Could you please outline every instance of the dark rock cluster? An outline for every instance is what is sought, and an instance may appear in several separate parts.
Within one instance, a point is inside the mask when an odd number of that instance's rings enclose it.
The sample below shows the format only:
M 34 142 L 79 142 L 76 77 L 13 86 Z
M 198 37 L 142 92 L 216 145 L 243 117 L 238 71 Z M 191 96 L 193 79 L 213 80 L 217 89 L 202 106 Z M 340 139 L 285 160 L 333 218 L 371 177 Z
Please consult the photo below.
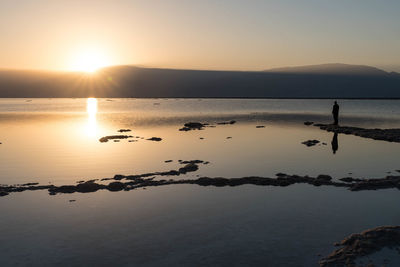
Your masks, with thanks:
M 193 172 L 198 170 L 198 165 L 195 163 L 189 163 L 184 166 L 180 168 L 179 169 L 179 173 L 184 174 L 186 174 L 188 172 Z
M 336 244 L 338 246 L 342 246 L 342 248 L 336 250 L 319 262 L 321 267 L 348 266 L 346 267 L 355 266 L 355 260 L 359 257 L 369 255 L 385 247 L 396 247 L 400 246 L 400 226 L 382 226 L 376 228 L 367 230 L 361 233 L 351 235 L 342 240 L 341 242 Z
M 202 160 L 197 160 L 197 159 L 195 160 L 188 160 L 182 161 L 184 160 L 179 160 L 179 163 L 182 164 L 188 164 L 192 163 L 197 164 L 205 164 L 209 163 Z
M 158 142 L 162 140 L 162 138 L 156 137 L 152 137 L 145 140 L 156 141 Z
M 105 142 L 108 142 L 110 140 L 115 140 L 126 139 L 131 138 L 134 136 L 122 135 L 113 135 L 109 136 L 102 137 L 98 140 L 103 143 Z
M 207 123 L 195 122 L 188 122 L 184 124 L 184 127 L 180 128 L 179 131 L 185 131 L 198 130 L 202 130 L 206 127 L 210 127 L 211 128 L 216 127 L 215 125 L 211 125 Z M 231 125 L 236 123 L 235 119 L 230 121 L 220 122 L 215 123 L 218 125 Z
M 232 121 L 223 122 L 219 122 L 216 124 L 221 125 L 234 124 L 237 122 L 234 120 L 230 120 Z
M 318 140 L 308 140 L 301 143 L 305 145 L 308 147 L 314 146 L 318 144 L 319 143 L 321 142 Z
M 400 176 L 390 176 L 380 179 L 354 179 L 349 177 L 343 178 L 341 182 L 333 181 L 331 176 L 322 174 L 316 177 L 303 176 L 280 173 L 276 174 L 277 178 L 259 177 L 254 176 L 238 178 L 227 178 L 219 177 L 215 178 L 203 177 L 197 179 L 169 180 L 153 180 L 157 176 L 177 176 L 198 170 L 198 164 L 208 164 L 208 162 L 204 162 L 200 160 L 195 160 L 191 161 L 179 161 L 185 165 L 177 170 L 173 170 L 162 172 L 156 172 L 133 175 L 116 175 L 112 178 L 104 178 L 100 181 L 114 180 L 107 185 L 96 183 L 97 180 L 81 181 L 76 185 L 64 185 L 60 186 L 48 185 L 28 185 L 0 186 L 0 196 L 5 196 L 13 192 L 18 192 L 38 190 L 48 190 L 50 194 L 65 193 L 73 193 L 78 192 L 82 193 L 93 192 L 104 189 L 111 191 L 131 190 L 140 187 L 156 186 L 176 184 L 196 184 L 202 186 L 237 186 L 246 184 L 250 184 L 264 186 L 287 186 L 300 183 L 309 184 L 315 186 L 331 186 L 347 188 L 352 191 L 369 190 L 373 190 L 389 188 L 396 188 L 400 189 Z M 128 182 L 119 182 L 124 179 Z
M 323 130 L 325 130 L 329 132 L 333 132 L 338 133 L 349 135 L 353 135 L 376 140 L 381 140 L 391 142 L 400 142 L 400 129 L 368 129 L 356 127 L 345 126 L 341 126 L 329 124 L 314 124 L 314 126 L 318 127 Z
M 348 182 L 352 183 L 349 189 L 352 191 L 358 191 L 371 190 L 384 189 L 395 188 L 400 189 L 400 176 L 387 176 L 383 178 L 361 179 L 348 177 L 339 179 L 342 181 Z
M 189 122 L 184 124 L 184 127 L 180 128 L 179 131 L 183 131 L 198 130 L 203 130 L 206 125 L 208 125 L 209 124 L 205 124 L 198 122 Z

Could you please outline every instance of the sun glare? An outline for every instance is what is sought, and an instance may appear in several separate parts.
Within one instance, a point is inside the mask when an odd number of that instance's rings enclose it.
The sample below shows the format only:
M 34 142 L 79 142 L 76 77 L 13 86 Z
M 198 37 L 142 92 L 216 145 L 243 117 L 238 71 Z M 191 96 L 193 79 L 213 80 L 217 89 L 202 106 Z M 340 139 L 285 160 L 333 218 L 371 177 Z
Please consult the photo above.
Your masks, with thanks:
M 93 73 L 94 72 L 100 68 L 110 65 L 110 63 L 106 55 L 105 54 L 98 50 L 92 49 L 94 50 L 90 50 L 82 51 L 81 52 L 76 54 L 73 58 L 71 66 L 71 70 L 76 71 L 80 71 Z
M 97 99 L 95 98 L 88 98 L 87 101 L 87 112 L 89 116 L 95 116 L 97 112 Z
M 86 131 L 88 135 L 88 136 L 92 137 L 96 135 L 97 131 L 97 120 L 96 116 L 98 108 L 97 109 L 98 102 L 96 98 L 89 98 L 88 97 L 86 106 L 88 117 L 88 119 L 86 127 Z

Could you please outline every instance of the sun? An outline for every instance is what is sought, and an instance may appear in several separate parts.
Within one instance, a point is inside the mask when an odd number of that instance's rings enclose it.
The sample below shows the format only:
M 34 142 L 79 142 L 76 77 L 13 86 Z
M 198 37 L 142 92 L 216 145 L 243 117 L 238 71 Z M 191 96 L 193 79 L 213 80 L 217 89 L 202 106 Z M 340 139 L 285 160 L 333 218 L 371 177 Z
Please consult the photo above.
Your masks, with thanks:
M 101 68 L 110 65 L 110 62 L 106 54 L 101 51 L 97 49 L 89 49 L 78 52 L 74 55 L 72 60 L 71 61 L 71 65 L 70 69 L 74 71 L 80 71 L 85 72 L 92 73 Z

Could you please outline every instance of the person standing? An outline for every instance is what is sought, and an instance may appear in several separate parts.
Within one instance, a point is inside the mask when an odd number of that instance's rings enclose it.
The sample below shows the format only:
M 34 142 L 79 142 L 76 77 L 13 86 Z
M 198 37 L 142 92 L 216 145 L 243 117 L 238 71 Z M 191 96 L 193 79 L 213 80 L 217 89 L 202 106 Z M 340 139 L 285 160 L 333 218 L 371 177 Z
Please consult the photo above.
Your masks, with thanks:
M 332 112 L 334 120 L 334 125 L 338 125 L 339 108 L 339 106 L 337 102 L 338 101 L 335 101 L 333 107 Z

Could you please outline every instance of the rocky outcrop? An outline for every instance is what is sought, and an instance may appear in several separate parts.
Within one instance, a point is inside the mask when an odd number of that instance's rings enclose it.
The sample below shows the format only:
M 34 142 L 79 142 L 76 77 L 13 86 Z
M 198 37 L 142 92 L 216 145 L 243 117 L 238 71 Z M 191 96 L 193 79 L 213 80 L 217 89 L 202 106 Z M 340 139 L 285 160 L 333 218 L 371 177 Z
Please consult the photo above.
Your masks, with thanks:
M 59 193 L 73 193 L 77 192 L 84 193 L 95 192 L 101 189 L 107 188 L 103 185 L 96 183 L 92 181 L 86 181 L 88 182 L 81 183 L 77 185 L 72 185 L 54 186 L 48 189 L 50 194 L 53 195 Z
M 179 131 L 183 131 L 198 130 L 203 130 L 206 125 L 208 125 L 209 124 L 205 124 L 198 122 L 189 122 L 184 124 L 184 127 L 180 128 Z
M 110 136 L 106 136 L 99 139 L 100 142 L 105 143 L 103 142 L 108 142 L 110 140 L 115 140 L 126 139 L 131 138 L 134 136 L 122 135 L 112 135 Z
M 119 191 L 123 190 L 126 186 L 124 183 L 118 182 L 112 182 L 105 188 L 108 189 L 110 191 Z
M 317 180 L 324 181 L 331 181 L 332 179 L 332 177 L 328 175 L 322 174 L 317 176 Z
M 347 126 L 343 126 L 328 124 L 315 124 L 314 126 L 318 127 L 323 130 L 330 132 L 339 133 L 349 135 L 353 135 L 371 139 L 392 142 L 400 142 L 400 129 L 369 129 L 354 127 Z
M 237 122 L 234 120 L 230 120 L 232 121 L 223 122 L 219 122 L 216 124 L 221 125 L 234 124 Z
M 184 166 L 185 167 L 179 168 L 179 173 L 184 174 L 186 174 L 188 172 L 193 172 L 198 170 L 198 165 L 194 163 L 189 163 Z
M 396 188 L 400 189 L 400 176 L 388 176 L 384 178 L 362 179 L 353 179 L 350 188 L 351 191 L 355 191 L 374 190 L 381 189 Z M 349 178 L 345 180 L 349 181 Z
M 117 131 L 121 133 L 126 132 L 131 132 L 131 129 L 121 129 Z
M 301 143 L 305 145 L 308 147 L 314 146 L 319 143 L 321 142 L 318 140 L 308 140 Z
M 206 163 L 202 160 L 197 160 L 198 159 L 194 160 L 188 160 L 182 161 L 184 160 L 179 160 L 179 163 L 182 164 L 188 164 L 192 163 L 197 164 L 204 164 Z
M 215 125 L 211 125 L 207 123 L 195 122 L 188 122 L 184 124 L 184 127 L 180 128 L 179 131 L 185 131 L 198 130 L 202 130 L 206 127 L 216 127 Z M 235 119 L 230 121 L 218 122 L 215 124 L 220 125 L 231 125 L 236 123 Z
M 152 137 L 147 139 L 146 140 L 159 142 L 160 140 L 161 142 L 162 138 L 156 137 Z
M 355 260 L 359 257 L 368 255 L 380 250 L 384 247 L 396 247 L 400 246 L 400 226 L 383 226 L 367 230 L 361 233 L 350 235 L 335 245 L 343 247 L 336 250 L 326 257 L 322 259 L 319 263 L 321 267 L 348 266 L 355 266 Z
M 324 174 L 314 177 L 294 175 L 290 175 L 283 173 L 278 173 L 275 178 L 250 176 L 252 177 L 232 178 L 215 177 L 217 178 L 204 177 L 190 180 L 153 180 L 158 176 L 178 176 L 197 171 L 199 168 L 198 164 L 206 164 L 210 163 L 200 160 L 196 160 L 184 161 L 180 160 L 179 163 L 185 165 L 177 170 L 173 170 L 161 172 L 155 172 L 133 175 L 126 175 L 118 174 L 111 178 L 104 178 L 100 181 L 113 181 L 107 185 L 96 183 L 97 180 L 79 181 L 77 185 L 64 185 L 60 186 L 48 185 L 28 185 L 35 183 L 24 184 L 27 185 L 0 186 L 0 196 L 7 196 L 9 193 L 38 190 L 48 190 L 50 194 L 65 193 L 73 193 L 78 192 L 83 193 L 94 192 L 101 190 L 117 191 L 134 189 L 140 187 L 176 184 L 196 184 L 202 186 L 237 186 L 246 184 L 250 184 L 262 186 L 287 186 L 302 183 L 317 186 L 330 186 L 347 188 L 351 191 L 374 190 L 393 188 L 400 189 L 400 176 L 388 176 L 384 178 L 376 179 L 362 179 L 347 177 L 339 179 L 339 181 L 334 181 L 331 176 Z M 127 182 L 120 182 L 123 180 Z

